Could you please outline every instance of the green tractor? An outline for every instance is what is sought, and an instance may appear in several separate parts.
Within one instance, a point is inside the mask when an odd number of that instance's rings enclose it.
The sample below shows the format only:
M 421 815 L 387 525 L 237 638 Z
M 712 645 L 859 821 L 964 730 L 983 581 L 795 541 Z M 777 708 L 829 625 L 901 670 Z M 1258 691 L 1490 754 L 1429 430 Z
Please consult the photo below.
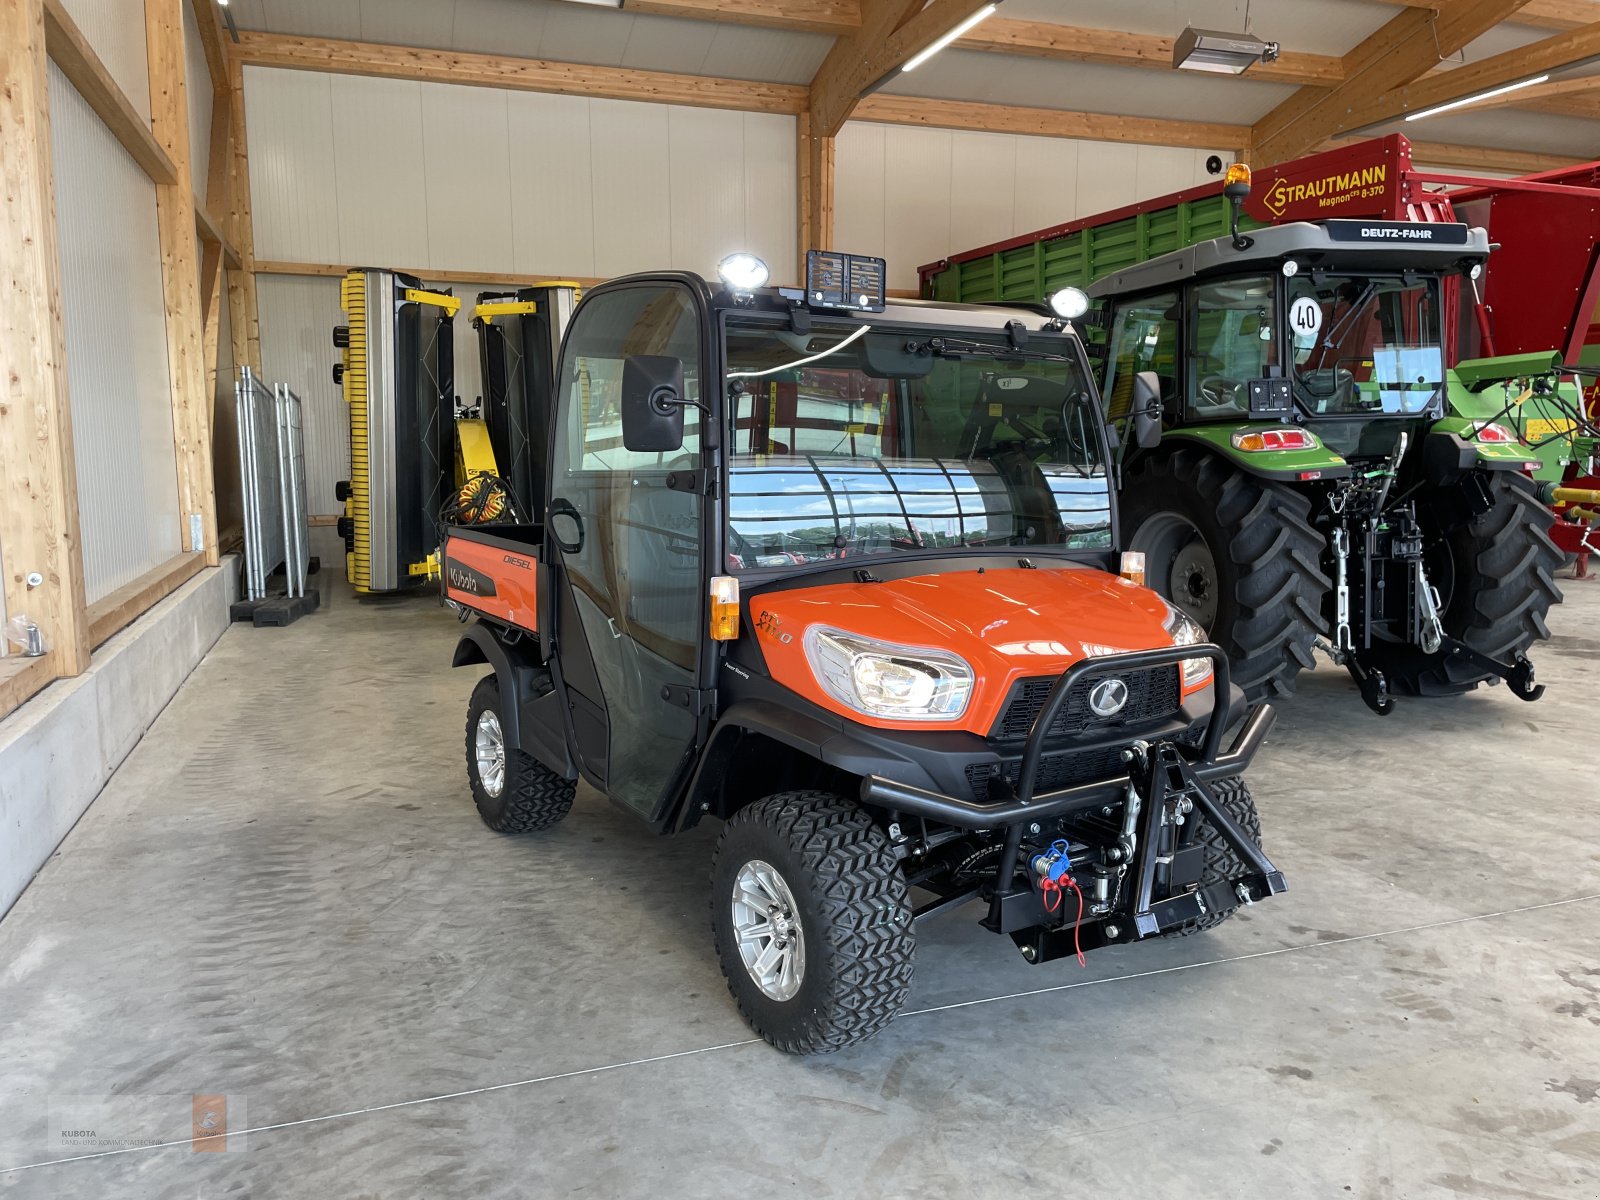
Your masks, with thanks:
M 1452 410 L 1445 366 L 1444 280 L 1479 273 L 1490 249 L 1484 232 L 1461 224 L 1331 220 L 1276 225 L 1190 245 L 1110 274 L 1090 287 L 1107 331 L 1104 396 L 1121 436 L 1124 543 L 1145 555 L 1149 584 L 1194 616 L 1232 656 L 1238 680 L 1253 697 L 1288 694 L 1318 645 L 1350 670 L 1370 708 L 1387 714 L 1396 695 L 1441 697 L 1499 678 L 1524 700 L 1541 693 L 1525 651 L 1546 634 L 1545 614 L 1561 597 L 1552 577 L 1562 558 L 1547 534 L 1550 516 L 1524 472 L 1533 466 L 1528 449 L 1506 427 Z

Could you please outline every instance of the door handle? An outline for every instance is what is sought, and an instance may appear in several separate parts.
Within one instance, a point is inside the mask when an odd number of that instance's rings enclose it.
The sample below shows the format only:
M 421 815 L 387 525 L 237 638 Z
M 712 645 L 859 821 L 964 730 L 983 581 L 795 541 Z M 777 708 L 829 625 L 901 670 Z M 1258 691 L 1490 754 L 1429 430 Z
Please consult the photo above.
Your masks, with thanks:
M 553 498 L 548 506 L 546 518 L 550 528 L 551 536 L 558 548 L 565 554 L 576 554 L 581 552 L 584 542 L 585 534 L 582 515 L 570 501 L 564 498 Z M 563 537 L 557 522 L 557 518 L 565 518 L 571 521 L 575 532 L 573 540 L 569 541 Z

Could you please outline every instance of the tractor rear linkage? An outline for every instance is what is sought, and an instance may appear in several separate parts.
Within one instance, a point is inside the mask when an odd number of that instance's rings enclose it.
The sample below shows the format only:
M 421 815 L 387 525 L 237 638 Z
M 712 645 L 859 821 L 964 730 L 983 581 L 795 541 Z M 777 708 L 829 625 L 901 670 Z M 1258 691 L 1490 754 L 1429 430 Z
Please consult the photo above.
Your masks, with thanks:
M 1252 838 L 1216 799 L 1207 782 L 1238 776 L 1248 766 L 1275 721 L 1275 711 L 1267 703 L 1255 708 L 1228 753 L 1219 753 L 1229 713 L 1231 674 L 1226 654 L 1214 644 L 1201 644 L 1083 660 L 1058 678 L 1027 736 L 1013 797 L 989 803 L 972 802 L 870 775 L 861 782 L 861 797 L 867 805 L 889 810 L 895 823 L 910 815 L 972 829 L 1005 830 L 992 882 L 939 899 L 918 912 L 923 918 L 989 893 L 989 913 L 982 923 L 993 932 L 1010 934 L 1030 962 L 1041 962 L 1083 949 L 1141 939 L 1211 913 L 1224 912 L 1286 890 L 1285 880 Z M 1076 684 L 1085 677 L 1157 668 L 1200 656 L 1212 659 L 1215 702 L 1196 759 L 1186 758 L 1174 741 L 1135 742 L 1123 753 L 1127 774 L 1035 796 L 1034 789 L 1047 734 Z M 1042 821 L 1121 803 L 1130 807 L 1124 824 L 1139 823 L 1130 868 L 1137 885 L 1126 915 L 1110 911 L 1102 922 L 1043 928 L 1037 893 L 1017 880 L 1023 834 L 1038 833 Z M 1247 868 L 1238 878 L 1155 901 L 1157 886 L 1168 883 L 1173 855 L 1161 853 L 1163 828 L 1170 823 L 1169 807 L 1186 801 L 1199 811 Z

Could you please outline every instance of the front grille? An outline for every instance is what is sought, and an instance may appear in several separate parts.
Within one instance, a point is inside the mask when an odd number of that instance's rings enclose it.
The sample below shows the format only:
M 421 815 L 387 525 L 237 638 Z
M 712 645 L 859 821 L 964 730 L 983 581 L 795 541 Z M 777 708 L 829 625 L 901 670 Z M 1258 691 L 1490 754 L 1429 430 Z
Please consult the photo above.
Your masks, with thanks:
M 1092 730 L 1109 729 L 1169 717 L 1180 709 L 1179 666 L 1173 665 L 1130 672 L 1118 675 L 1129 687 L 1129 697 L 1123 709 L 1111 719 L 1098 718 L 1088 708 L 1088 696 L 1091 688 L 1100 681 L 1114 676 L 1103 674 L 1086 676 L 1075 684 L 1047 735 L 1052 738 L 1082 734 Z M 1047 676 L 1021 680 L 1016 684 L 989 737 L 996 740 L 1012 741 L 1026 738 L 1036 717 L 1043 708 L 1057 677 Z
M 1034 793 L 1039 795 L 1079 784 L 1117 776 L 1125 769 L 1121 757 L 1123 748 L 1119 745 L 1084 751 L 1069 751 L 1041 756 Z M 964 771 L 974 799 L 983 803 L 991 800 L 991 781 L 1002 776 L 1014 786 L 1020 776 L 1020 759 L 997 763 L 970 762 Z

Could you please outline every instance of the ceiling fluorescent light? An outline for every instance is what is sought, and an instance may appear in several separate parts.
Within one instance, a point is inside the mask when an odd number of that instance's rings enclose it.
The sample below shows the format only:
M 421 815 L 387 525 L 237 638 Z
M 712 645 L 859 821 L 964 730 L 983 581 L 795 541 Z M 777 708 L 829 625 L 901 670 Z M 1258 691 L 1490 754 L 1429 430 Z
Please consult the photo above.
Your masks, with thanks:
M 997 8 L 997 3 L 989 3 L 906 62 L 902 68 L 902 72 L 908 72 L 915 69 L 943 49 L 964 35 L 994 13 Z
M 1229 33 L 1187 27 L 1174 43 L 1173 68 L 1237 75 L 1242 73 L 1257 62 L 1270 62 L 1279 57 L 1279 43 L 1264 41 L 1248 33 Z
M 1482 92 L 1406 115 L 1403 121 L 1410 122 L 1466 106 L 1548 81 L 1550 77 L 1548 73 Z

